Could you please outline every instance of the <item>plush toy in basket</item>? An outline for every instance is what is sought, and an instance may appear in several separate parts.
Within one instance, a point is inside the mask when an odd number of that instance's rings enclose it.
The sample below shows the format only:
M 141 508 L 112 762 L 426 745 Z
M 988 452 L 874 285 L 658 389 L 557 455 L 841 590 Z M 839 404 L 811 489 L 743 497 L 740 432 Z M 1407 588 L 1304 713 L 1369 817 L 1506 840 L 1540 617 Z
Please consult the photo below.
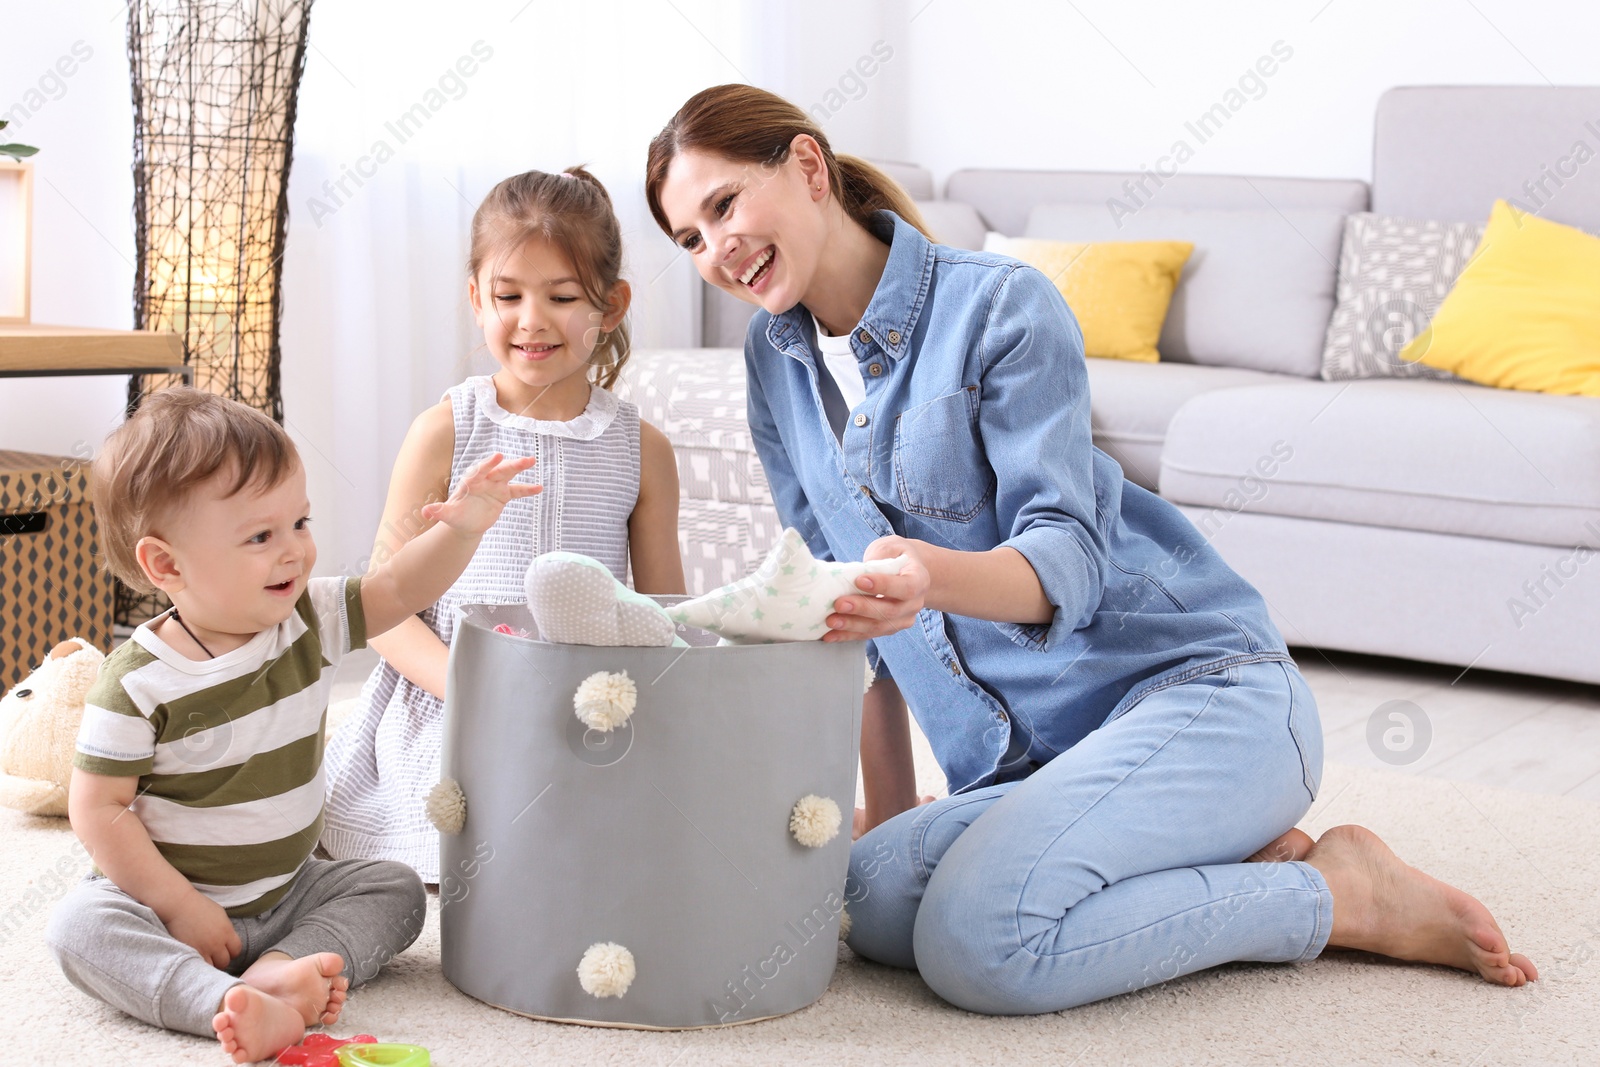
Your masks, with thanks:
M 73 753 L 83 716 L 86 695 L 97 677 L 103 654 L 83 638 L 74 638 L 54 646 L 43 663 L 0 700 L 0 805 L 35 815 L 66 816 Z
M 450 649 L 441 786 L 430 799 L 430 814 L 441 829 L 441 934 L 444 973 L 458 988 L 484 1001 L 528 1016 L 605 1026 L 680 1028 L 727 1025 L 777 1016 L 809 1005 L 824 993 L 834 969 L 850 843 L 841 821 L 853 804 L 863 688 L 862 645 L 817 641 L 832 603 L 861 573 L 899 570 L 901 560 L 842 564 L 814 560 L 791 530 L 762 568 L 743 582 L 694 600 L 640 598 L 577 556 L 539 557 L 528 575 L 534 610 L 518 605 L 468 607 Z

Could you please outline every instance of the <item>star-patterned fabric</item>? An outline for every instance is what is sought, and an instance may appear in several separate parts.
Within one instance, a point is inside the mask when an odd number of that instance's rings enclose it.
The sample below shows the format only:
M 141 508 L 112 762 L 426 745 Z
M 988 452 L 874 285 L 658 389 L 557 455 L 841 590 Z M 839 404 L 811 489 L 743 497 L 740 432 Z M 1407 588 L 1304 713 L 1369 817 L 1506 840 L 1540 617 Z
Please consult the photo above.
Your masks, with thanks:
M 867 562 L 840 563 L 815 560 L 797 530 L 785 529 L 778 543 L 760 566 L 745 578 L 668 609 L 671 620 L 717 633 L 731 643 L 769 643 L 818 639 L 827 631 L 826 620 L 839 596 L 860 592 L 854 582 L 863 574 L 897 574 L 907 561 L 903 556 Z

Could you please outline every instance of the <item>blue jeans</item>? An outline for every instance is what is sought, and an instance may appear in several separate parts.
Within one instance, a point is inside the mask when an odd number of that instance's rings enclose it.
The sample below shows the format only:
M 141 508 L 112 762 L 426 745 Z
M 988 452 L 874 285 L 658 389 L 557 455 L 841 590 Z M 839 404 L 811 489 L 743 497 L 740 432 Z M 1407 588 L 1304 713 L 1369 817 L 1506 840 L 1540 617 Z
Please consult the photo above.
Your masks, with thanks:
M 956 1006 L 990 1015 L 1054 1012 L 1137 989 L 1230 961 L 1296 961 L 1314 959 L 1328 942 L 1333 897 L 1318 871 L 1304 863 L 1240 863 L 1286 830 L 1307 811 L 1320 784 L 1323 742 L 1314 699 L 1293 664 L 1273 661 L 1238 666 L 1164 686 L 1115 711 L 1103 726 L 1026 778 L 940 800 L 887 821 L 854 843 L 846 894 L 852 921 L 850 948 L 870 960 L 918 971 L 936 993 Z

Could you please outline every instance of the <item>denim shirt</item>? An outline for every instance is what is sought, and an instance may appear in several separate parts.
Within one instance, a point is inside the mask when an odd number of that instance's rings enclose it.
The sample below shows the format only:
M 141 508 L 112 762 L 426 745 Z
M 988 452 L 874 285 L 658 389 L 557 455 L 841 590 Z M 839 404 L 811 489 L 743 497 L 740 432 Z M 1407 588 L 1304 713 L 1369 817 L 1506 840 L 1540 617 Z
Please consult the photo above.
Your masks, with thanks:
M 1081 333 L 1061 294 L 1043 273 L 1007 257 L 934 245 L 901 218 L 886 210 L 873 218 L 873 230 L 891 245 L 887 266 L 851 342 L 864 376 L 866 399 L 849 412 L 841 441 L 829 425 L 819 376 L 827 373 L 812 345 L 811 316 L 802 305 L 778 315 L 757 312 L 747 335 L 748 419 L 781 519 L 801 532 L 818 559 L 859 560 L 870 543 L 891 533 L 970 553 L 1008 545 L 1028 559 L 1055 611 L 1048 624 L 1018 626 L 923 609 L 912 627 L 868 643 L 871 666 L 896 680 L 955 793 L 1026 775 L 1153 690 L 1237 664 L 1290 658 L 1258 592 L 1228 567 L 1189 520 L 1166 501 L 1125 480 L 1119 465 L 1091 443 L 1089 391 Z

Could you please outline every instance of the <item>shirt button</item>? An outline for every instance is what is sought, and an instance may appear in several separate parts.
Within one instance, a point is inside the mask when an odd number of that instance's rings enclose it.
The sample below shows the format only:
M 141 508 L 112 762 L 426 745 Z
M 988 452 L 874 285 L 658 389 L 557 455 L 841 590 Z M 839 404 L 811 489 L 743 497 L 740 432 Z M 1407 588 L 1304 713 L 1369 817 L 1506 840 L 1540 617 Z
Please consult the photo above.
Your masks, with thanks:
M 874 363 L 869 366 L 869 372 L 873 377 L 881 376 L 883 369 L 880 363 Z
M 871 495 L 871 490 L 870 486 L 864 484 L 859 486 L 859 489 L 862 494 L 867 495 Z
M 872 340 L 871 335 L 864 328 L 858 332 L 858 339 L 864 344 L 870 344 Z
M 959 676 L 961 673 L 961 668 L 957 662 L 952 661 L 950 665 L 951 672 L 953 676 Z
M 1001 710 L 996 713 L 1000 722 L 1008 722 L 1008 714 L 1003 710 Z
M 901 340 L 901 334 L 896 330 L 890 330 L 887 335 L 887 338 L 891 346 L 897 346 Z
M 855 414 L 853 421 L 855 426 L 859 427 L 863 427 L 867 425 L 869 421 L 868 416 L 864 413 Z

